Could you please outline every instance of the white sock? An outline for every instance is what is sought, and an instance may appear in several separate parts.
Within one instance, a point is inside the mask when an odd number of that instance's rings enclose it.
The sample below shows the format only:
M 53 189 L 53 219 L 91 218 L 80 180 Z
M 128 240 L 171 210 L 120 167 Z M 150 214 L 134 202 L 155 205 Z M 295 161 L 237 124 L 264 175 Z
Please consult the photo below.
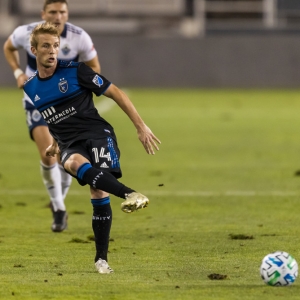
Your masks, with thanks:
M 40 168 L 44 184 L 47 190 L 50 197 L 50 199 L 52 203 L 54 211 L 61 210 L 65 211 L 66 209 L 64 202 L 63 195 L 62 197 L 61 178 L 61 174 L 57 163 L 51 166 L 45 166 L 41 161 L 40 163 Z
M 61 178 L 62 196 L 64 200 L 66 196 L 71 184 L 72 180 L 72 176 L 65 171 L 62 165 L 59 164 L 59 169 L 61 174 Z

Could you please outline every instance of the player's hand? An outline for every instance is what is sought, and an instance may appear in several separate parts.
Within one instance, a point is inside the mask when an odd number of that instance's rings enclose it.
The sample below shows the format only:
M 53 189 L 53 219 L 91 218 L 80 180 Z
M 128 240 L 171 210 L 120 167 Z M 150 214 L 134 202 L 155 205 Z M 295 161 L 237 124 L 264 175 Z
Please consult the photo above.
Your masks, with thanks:
M 55 157 L 55 155 L 60 153 L 60 150 L 57 144 L 53 144 L 49 146 L 48 146 L 46 150 L 46 156 Z
M 143 145 L 147 153 L 150 154 L 154 155 L 155 154 L 155 150 L 153 149 L 159 150 L 159 148 L 157 144 L 161 144 L 160 140 L 154 135 L 150 129 L 150 128 L 145 125 L 143 128 L 138 130 L 138 137 L 141 142 Z
M 17 84 L 18 88 L 22 89 L 24 85 L 25 81 L 29 80 L 28 79 L 28 76 L 24 73 L 20 75 L 17 80 Z

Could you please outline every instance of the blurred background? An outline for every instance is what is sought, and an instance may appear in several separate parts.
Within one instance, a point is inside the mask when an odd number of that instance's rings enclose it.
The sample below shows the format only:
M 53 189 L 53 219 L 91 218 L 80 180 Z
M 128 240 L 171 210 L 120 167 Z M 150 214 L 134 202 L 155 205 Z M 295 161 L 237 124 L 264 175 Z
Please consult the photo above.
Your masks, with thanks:
M 269 88 L 291 88 L 298 87 L 300 82 L 300 0 L 83 0 L 69 0 L 70 22 L 85 29 L 91 36 L 98 52 L 103 74 L 118 85 L 131 87 L 176 87 Z M 40 20 L 40 13 L 43 4 L 43 0 L 0 0 L 0 40 L 2 45 L 16 26 Z M 0 86 L 15 86 L 15 80 L 2 52 L 0 59 Z

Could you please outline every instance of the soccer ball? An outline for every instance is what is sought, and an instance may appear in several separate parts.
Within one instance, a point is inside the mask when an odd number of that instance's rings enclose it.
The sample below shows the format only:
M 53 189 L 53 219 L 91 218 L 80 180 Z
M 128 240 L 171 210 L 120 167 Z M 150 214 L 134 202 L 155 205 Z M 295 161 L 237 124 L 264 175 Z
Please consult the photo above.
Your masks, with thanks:
M 273 286 L 284 286 L 291 285 L 296 280 L 298 273 L 298 265 L 295 259 L 291 255 L 286 252 L 281 251 L 277 251 L 267 255 L 263 258 L 262 263 L 260 269 L 260 273 L 262 278 L 266 284 Z

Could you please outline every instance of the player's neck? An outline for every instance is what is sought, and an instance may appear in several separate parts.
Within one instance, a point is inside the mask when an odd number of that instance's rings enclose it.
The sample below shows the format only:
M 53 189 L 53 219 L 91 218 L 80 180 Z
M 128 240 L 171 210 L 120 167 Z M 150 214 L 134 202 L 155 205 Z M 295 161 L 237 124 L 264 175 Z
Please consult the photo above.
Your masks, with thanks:
M 50 67 L 45 67 L 42 65 L 37 65 L 38 74 L 40 78 L 45 78 L 49 77 L 53 75 L 55 71 L 57 66 L 57 61 L 56 64 Z

